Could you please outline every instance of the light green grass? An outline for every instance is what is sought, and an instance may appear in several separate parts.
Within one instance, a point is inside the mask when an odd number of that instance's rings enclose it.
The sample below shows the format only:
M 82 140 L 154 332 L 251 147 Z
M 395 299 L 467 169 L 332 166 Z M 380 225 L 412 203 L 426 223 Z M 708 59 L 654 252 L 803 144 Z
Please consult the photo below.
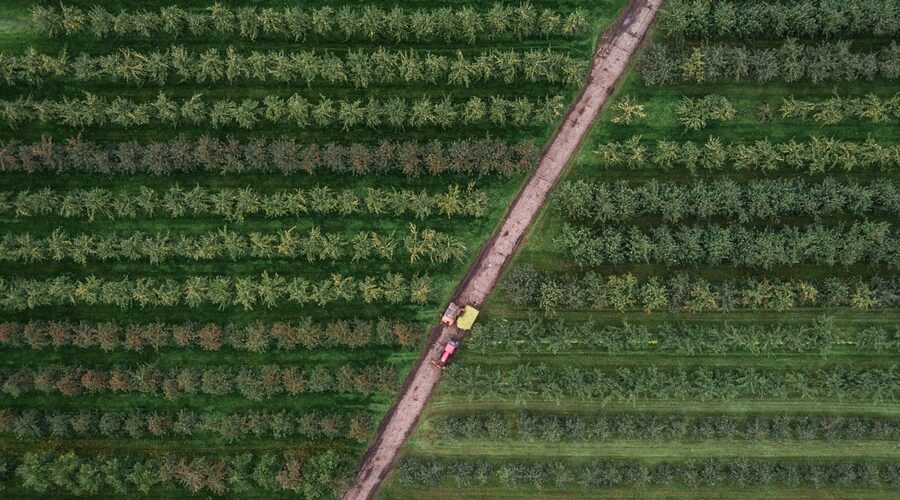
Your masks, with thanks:
M 860 499 L 894 499 L 896 494 L 890 490 L 877 490 L 854 488 L 846 488 L 839 491 L 830 491 L 826 489 L 779 487 L 769 486 L 764 489 L 748 487 L 742 488 L 726 487 L 708 488 L 691 488 L 679 486 L 631 488 L 611 488 L 602 490 L 602 497 L 606 499 L 665 499 L 684 498 L 735 499 L 756 500 L 763 496 L 768 499 L 783 499 L 787 500 L 802 499 L 823 499 L 844 500 L 849 498 Z M 377 496 L 381 499 L 419 499 L 423 498 L 440 499 L 554 499 L 579 500 L 596 499 L 599 491 L 582 489 L 560 490 L 549 488 L 537 490 L 530 488 L 507 488 L 499 486 L 475 487 L 467 489 L 426 487 L 422 488 L 403 487 L 392 483 Z
M 605 108 L 560 182 L 577 179 L 605 182 L 623 181 L 633 184 L 655 179 L 664 184 L 728 178 L 740 183 L 759 178 L 792 177 L 818 181 L 826 176 L 787 171 L 774 173 L 728 171 L 691 173 L 683 171 L 599 169 L 594 151 L 601 142 L 626 140 L 637 135 L 650 142 L 660 140 L 705 142 L 710 135 L 720 137 L 723 143 L 734 142 L 808 140 L 810 135 L 857 141 L 872 138 L 884 144 L 898 144 L 900 129 L 896 122 L 877 124 L 848 120 L 832 127 L 778 117 L 777 110 L 783 98 L 824 99 L 834 96 L 860 96 L 871 93 L 884 97 L 900 92 L 898 81 L 829 82 L 815 87 L 806 82 L 734 83 L 646 87 L 637 73 L 640 53 L 612 96 L 611 103 L 626 96 L 645 107 L 647 117 L 629 125 L 611 123 L 615 113 L 611 104 Z M 710 402 L 653 400 L 608 403 L 570 399 L 507 401 L 490 400 L 472 401 L 439 388 L 404 452 L 420 458 L 435 456 L 469 457 L 473 460 L 498 458 L 529 459 L 639 458 L 646 461 L 696 459 L 709 457 L 878 458 L 897 460 L 896 442 L 813 441 L 780 443 L 735 441 L 659 442 L 614 440 L 599 442 L 496 441 L 475 439 L 429 440 L 441 434 L 432 418 L 447 415 L 459 417 L 482 412 L 536 410 L 558 415 L 594 415 L 617 412 L 704 415 L 780 415 L 875 416 L 900 419 L 900 406 L 895 401 L 857 402 L 819 400 Z M 847 361 L 848 366 L 876 365 L 890 367 L 897 362 L 891 352 L 857 357 L 848 352 L 829 356 L 724 354 L 685 357 L 653 352 L 613 355 L 582 349 L 564 349 L 557 355 L 528 353 L 524 353 L 492 352 L 477 355 L 462 349 L 455 360 L 462 365 L 509 369 L 523 363 L 610 369 L 614 367 L 735 366 L 786 370 Z M 832 486 L 819 489 L 780 487 L 747 487 L 691 488 L 683 486 L 561 490 L 552 486 L 505 488 L 498 485 L 441 488 L 401 486 L 392 476 L 379 497 L 384 498 L 700 498 L 894 498 L 896 491 Z M 666 322 L 788 325 L 811 321 L 827 313 L 840 328 L 854 331 L 872 325 L 892 329 L 900 320 L 897 310 L 865 312 L 831 308 L 801 309 L 784 312 L 743 310 L 734 312 L 696 314 L 566 310 L 546 313 L 515 305 L 500 288 L 485 304 L 483 318 L 492 321 L 534 319 L 589 320 L 599 325 L 620 325 L 623 321 L 651 327 Z M 897 276 L 897 270 L 889 267 L 844 267 L 805 266 L 767 271 L 731 268 L 669 268 L 659 265 L 591 267 L 602 273 L 668 276 L 681 270 L 716 280 L 748 276 L 800 277 L 804 278 Z M 554 241 L 564 220 L 554 209 L 543 209 L 507 270 L 526 263 L 550 272 L 584 272 L 560 252 Z M 714 93 L 726 96 L 739 111 L 738 118 L 726 123 L 714 123 L 701 131 L 686 131 L 677 123 L 674 110 L 682 96 L 697 97 Z M 900 183 L 899 173 L 859 170 L 849 173 L 834 173 L 832 177 L 864 183 L 880 177 Z M 761 123 L 754 112 L 764 101 L 772 107 L 777 119 Z M 620 222 L 645 228 L 662 223 L 650 217 Z M 821 217 L 824 224 L 852 223 L 853 217 L 838 215 Z M 812 220 L 787 218 L 761 225 L 810 224 Z M 875 219 L 897 224 L 898 218 L 878 215 Z
M 550 443 L 546 442 L 498 441 L 467 439 L 455 439 L 450 442 L 428 442 L 417 439 L 406 448 L 409 455 L 423 457 L 448 457 L 455 458 L 475 455 L 486 458 L 571 458 L 575 459 L 606 458 L 616 459 L 635 458 L 651 462 L 689 459 L 750 457 L 755 458 L 829 458 L 851 457 L 873 459 L 897 459 L 900 455 L 895 442 L 885 441 L 817 442 L 760 442 L 754 443 L 730 442 L 725 445 L 720 441 L 648 443 L 640 440 L 607 440 L 595 443 L 575 442 Z

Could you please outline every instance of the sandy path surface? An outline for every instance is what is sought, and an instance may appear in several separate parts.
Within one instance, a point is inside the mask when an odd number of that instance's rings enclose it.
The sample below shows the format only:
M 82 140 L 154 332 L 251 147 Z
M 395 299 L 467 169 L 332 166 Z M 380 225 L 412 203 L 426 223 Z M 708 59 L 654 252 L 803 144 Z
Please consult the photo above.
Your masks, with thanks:
M 652 22 L 663 0 L 632 0 L 615 23 L 604 34 L 593 60 L 587 84 L 543 154 L 539 165 L 509 209 L 499 230 L 482 248 L 475 263 L 461 282 L 455 298 L 457 303 L 483 303 L 494 287 L 503 268 L 522 240 L 528 227 L 538 214 L 553 186 L 574 154 L 626 67 Z M 382 421 L 376 438 L 362 460 L 355 485 L 345 496 L 345 500 L 362 500 L 372 498 L 381 482 L 391 469 L 399 452 L 415 425 L 442 373 L 427 361 L 437 357 L 451 334 L 457 331 L 455 327 L 438 326 L 433 329 L 427 347 L 411 371 L 394 406 Z

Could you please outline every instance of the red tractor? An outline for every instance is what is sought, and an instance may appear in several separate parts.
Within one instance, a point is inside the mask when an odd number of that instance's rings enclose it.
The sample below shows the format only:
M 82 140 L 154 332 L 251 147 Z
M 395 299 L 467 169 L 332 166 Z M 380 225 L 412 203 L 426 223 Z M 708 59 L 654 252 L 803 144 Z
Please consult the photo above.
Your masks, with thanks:
M 451 337 L 445 346 L 441 356 L 438 360 L 431 360 L 432 364 L 442 369 L 445 369 L 453 355 L 460 343 L 457 339 Z

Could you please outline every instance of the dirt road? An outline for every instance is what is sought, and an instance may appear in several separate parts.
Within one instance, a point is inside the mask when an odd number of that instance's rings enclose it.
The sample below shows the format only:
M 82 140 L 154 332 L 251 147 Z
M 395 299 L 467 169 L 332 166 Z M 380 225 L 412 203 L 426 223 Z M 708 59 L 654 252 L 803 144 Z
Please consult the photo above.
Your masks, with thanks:
M 457 300 L 462 303 L 483 303 L 495 285 L 502 269 L 521 241 L 528 227 L 537 215 L 553 186 L 574 154 L 614 87 L 653 20 L 663 0 L 632 0 L 615 23 L 605 33 L 595 54 L 587 84 L 543 154 L 539 165 L 513 203 L 499 230 L 483 247 L 478 258 L 457 289 Z M 437 326 L 432 332 L 428 345 L 413 368 L 396 403 L 381 424 L 376 439 L 362 460 L 356 484 L 345 496 L 345 500 L 362 500 L 371 498 L 391 468 L 400 450 L 416 423 L 442 373 L 426 360 L 436 357 L 455 328 Z

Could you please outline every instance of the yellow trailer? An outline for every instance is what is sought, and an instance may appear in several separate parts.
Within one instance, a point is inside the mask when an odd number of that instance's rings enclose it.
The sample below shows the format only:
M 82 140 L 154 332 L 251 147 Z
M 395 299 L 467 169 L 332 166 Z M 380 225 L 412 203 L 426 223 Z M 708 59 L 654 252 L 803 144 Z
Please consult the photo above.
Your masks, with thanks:
M 466 305 L 463 310 L 457 318 L 456 323 L 457 327 L 462 330 L 470 330 L 472 327 L 480 311 L 474 307 L 470 305 Z

